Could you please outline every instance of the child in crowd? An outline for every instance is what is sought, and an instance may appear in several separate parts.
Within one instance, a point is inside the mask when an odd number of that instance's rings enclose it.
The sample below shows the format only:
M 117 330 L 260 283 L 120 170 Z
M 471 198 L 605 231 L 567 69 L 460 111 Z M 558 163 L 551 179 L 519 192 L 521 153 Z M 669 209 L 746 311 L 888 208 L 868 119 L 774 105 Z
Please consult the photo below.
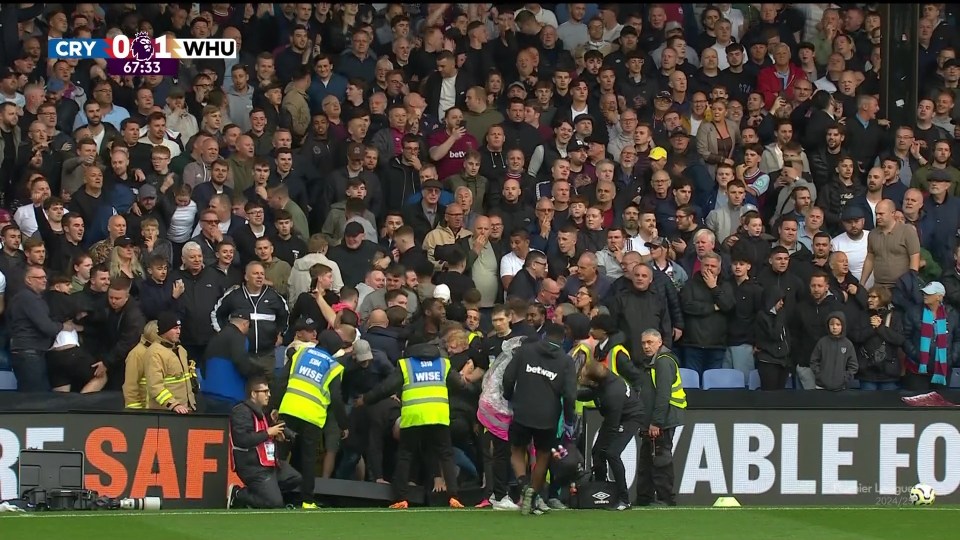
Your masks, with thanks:
M 845 389 L 848 381 L 853 379 L 856 375 L 858 370 L 858 360 L 852 343 L 846 336 L 846 318 L 842 312 L 833 312 L 828 317 L 828 334 L 818 341 L 811 356 L 810 366 L 816 378 L 816 388 L 836 391 Z

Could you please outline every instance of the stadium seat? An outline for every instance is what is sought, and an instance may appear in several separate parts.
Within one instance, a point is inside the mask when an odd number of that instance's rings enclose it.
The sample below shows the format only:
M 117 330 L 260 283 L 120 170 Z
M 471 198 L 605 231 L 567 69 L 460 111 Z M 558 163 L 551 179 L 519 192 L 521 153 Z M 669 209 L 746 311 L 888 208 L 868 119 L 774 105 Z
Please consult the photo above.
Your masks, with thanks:
M 17 380 L 12 371 L 0 371 L 0 391 L 15 391 L 17 388 Z
M 948 383 L 949 388 L 960 388 L 960 368 L 954 368 L 951 370 L 950 377 Z
M 680 368 L 680 371 L 682 387 L 686 389 L 700 389 L 700 378 L 697 371 L 685 368 Z
M 746 382 L 742 372 L 735 369 L 710 369 L 703 372 L 702 387 L 704 390 L 717 389 L 744 389 L 746 386 Z
M 761 383 L 758 369 L 750 370 L 748 381 L 748 389 L 752 390 L 756 390 L 761 387 Z
M 795 385 L 794 380 L 792 374 L 788 374 L 787 381 L 786 379 L 785 389 L 795 389 Z

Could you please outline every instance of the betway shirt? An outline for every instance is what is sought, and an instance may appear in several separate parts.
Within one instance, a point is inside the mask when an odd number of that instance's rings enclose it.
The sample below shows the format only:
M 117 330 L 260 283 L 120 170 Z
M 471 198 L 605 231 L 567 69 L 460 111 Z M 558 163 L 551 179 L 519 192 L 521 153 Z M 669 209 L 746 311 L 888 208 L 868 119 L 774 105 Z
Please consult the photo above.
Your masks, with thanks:
M 479 144 L 473 135 L 465 134 L 453 144 L 446 155 L 436 163 L 438 175 L 441 181 L 463 171 L 463 162 L 467 152 L 472 149 L 479 149 Z M 450 136 L 445 129 L 434 132 L 428 139 L 428 143 L 430 148 L 439 146 L 445 142 Z

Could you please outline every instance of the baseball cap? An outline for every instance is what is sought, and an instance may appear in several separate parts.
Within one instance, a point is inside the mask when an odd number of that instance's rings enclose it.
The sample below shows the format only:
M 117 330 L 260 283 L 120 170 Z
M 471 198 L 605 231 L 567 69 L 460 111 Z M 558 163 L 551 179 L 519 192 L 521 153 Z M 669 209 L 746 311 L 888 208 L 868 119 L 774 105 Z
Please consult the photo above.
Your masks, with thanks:
M 171 87 L 167 93 L 167 97 L 172 98 L 181 98 L 185 97 L 186 92 L 182 86 L 177 85 Z
M 586 113 L 584 113 L 577 115 L 574 119 L 574 124 L 576 124 L 582 121 L 589 121 L 593 124 L 593 117 Z
M 866 218 L 865 214 L 862 208 L 858 205 L 852 204 L 854 205 L 848 204 L 844 208 L 841 214 L 841 221 L 849 221 Z
M 945 288 L 943 284 L 937 281 L 934 281 L 929 283 L 921 289 L 924 294 L 928 295 L 932 295 L 936 294 L 941 295 L 945 295 Z
M 448 285 L 444 284 L 440 284 L 434 288 L 433 297 L 434 298 L 442 300 L 444 302 L 449 302 L 451 299 L 451 292 Z
M 114 247 L 132 247 L 134 244 L 131 238 L 127 237 L 121 237 L 114 241 Z
M 229 319 L 236 320 L 236 319 L 250 321 L 250 312 L 247 310 L 237 309 L 230 313 Z
M 584 142 L 588 144 L 593 143 L 604 145 L 604 146 L 608 144 L 608 137 L 605 136 L 605 130 L 601 132 L 594 132 L 590 135 L 586 137 Z
M 627 25 L 622 28 L 620 33 L 620 37 L 622 38 L 629 35 L 638 36 L 637 30 L 633 26 Z
M 676 137 L 679 136 L 687 137 L 689 138 L 690 136 L 686 129 L 682 127 L 676 127 L 670 134 L 670 138 Z
M 364 156 L 364 146 L 359 143 L 350 143 L 347 148 L 347 156 L 349 160 L 358 161 L 362 161 Z
M 953 58 L 946 60 L 943 64 L 943 69 L 945 69 L 953 67 L 960 67 L 960 60 L 959 60 L 955 58 Z
M 648 248 L 652 248 L 659 247 L 666 248 L 670 246 L 670 242 L 667 238 L 663 237 L 657 237 L 649 242 L 645 242 L 644 246 Z
M 678 22 L 674 21 L 670 21 L 665 24 L 664 29 L 664 34 L 668 33 L 672 31 L 678 30 L 683 31 L 682 25 Z
M 526 91 L 526 87 L 524 83 L 519 81 L 515 81 L 511 83 L 510 83 L 507 88 L 508 92 L 511 88 L 515 87 L 518 87 Z
M 176 313 L 167 311 L 169 312 L 161 312 L 157 319 L 158 329 L 158 334 L 162 335 L 174 328 L 179 327 L 181 323 Z
M 571 139 L 567 146 L 567 152 L 578 151 L 582 150 L 585 151 L 589 148 L 586 142 L 579 139 Z
M 662 90 L 655 95 L 654 99 L 659 99 L 672 101 L 673 100 L 672 96 L 670 92 L 666 90 Z
M 4 67 L 0 67 L 0 80 L 5 79 L 11 77 L 17 77 L 17 73 L 12 70 L 6 66 L 2 66 Z
M 355 221 L 353 221 L 346 224 L 344 231 L 344 237 L 353 237 L 364 233 L 364 229 L 362 225 Z
M 147 184 L 140 187 L 138 191 L 138 195 L 140 199 L 157 198 L 157 191 L 155 187 L 151 185 Z
M 658 146 L 653 148 L 650 152 L 648 157 L 653 160 L 659 160 L 667 158 L 667 151 L 663 148 Z
M 317 330 L 317 326 L 316 322 L 312 318 L 306 317 L 300 317 L 296 322 L 294 326 L 294 331 Z
M 371 347 L 368 341 L 359 338 L 353 345 L 353 355 L 356 360 L 361 362 L 365 361 L 369 361 L 373 359 L 373 355 Z

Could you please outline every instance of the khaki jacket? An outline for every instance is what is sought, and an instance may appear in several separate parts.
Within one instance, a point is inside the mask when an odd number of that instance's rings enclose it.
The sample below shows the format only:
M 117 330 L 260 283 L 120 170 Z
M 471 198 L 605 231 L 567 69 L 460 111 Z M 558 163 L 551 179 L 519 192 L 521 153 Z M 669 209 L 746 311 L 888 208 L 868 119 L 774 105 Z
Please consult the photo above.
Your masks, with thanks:
M 178 344 L 173 344 L 161 339 L 150 345 L 146 353 L 146 384 L 149 409 L 171 410 L 177 405 L 183 405 L 192 411 L 196 409 L 196 400 L 193 389 L 194 377 L 185 349 Z

